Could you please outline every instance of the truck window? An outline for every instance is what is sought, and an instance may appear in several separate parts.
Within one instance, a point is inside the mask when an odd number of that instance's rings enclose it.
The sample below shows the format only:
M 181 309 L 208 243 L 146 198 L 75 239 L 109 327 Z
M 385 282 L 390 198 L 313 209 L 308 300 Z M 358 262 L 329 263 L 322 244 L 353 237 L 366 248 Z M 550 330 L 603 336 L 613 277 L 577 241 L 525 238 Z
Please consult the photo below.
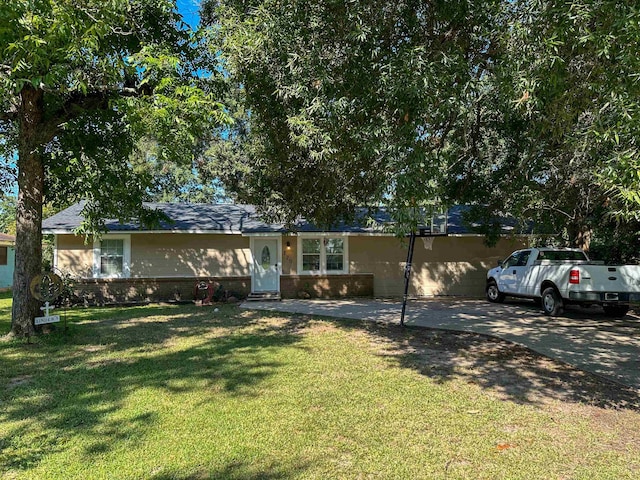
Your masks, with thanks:
M 502 268 L 507 268 L 518 265 L 518 260 L 520 253 L 521 252 L 517 252 L 513 254 L 512 254 L 503 264 Z
M 558 261 L 583 261 L 587 260 L 587 259 L 584 253 L 580 251 L 560 250 L 555 251 L 548 251 L 540 252 L 539 257 L 540 260 L 544 259 Z
M 526 266 L 529 257 L 531 253 L 530 249 L 529 251 L 524 251 L 520 252 L 516 266 Z
M 547 252 L 545 257 L 549 260 L 569 261 L 582 260 L 586 260 L 587 258 L 583 252 L 571 250 L 557 250 L 553 252 Z

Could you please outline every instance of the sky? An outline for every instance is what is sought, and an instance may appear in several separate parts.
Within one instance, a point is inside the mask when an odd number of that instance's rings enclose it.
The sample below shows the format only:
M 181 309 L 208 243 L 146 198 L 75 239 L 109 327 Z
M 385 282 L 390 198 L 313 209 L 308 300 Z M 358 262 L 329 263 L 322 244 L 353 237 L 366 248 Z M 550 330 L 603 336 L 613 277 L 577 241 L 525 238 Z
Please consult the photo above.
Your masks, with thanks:
M 178 11 L 183 17 L 184 21 L 188 24 L 193 28 L 197 27 L 199 20 L 199 16 L 198 14 L 199 10 L 200 0 L 177 0 L 177 5 Z

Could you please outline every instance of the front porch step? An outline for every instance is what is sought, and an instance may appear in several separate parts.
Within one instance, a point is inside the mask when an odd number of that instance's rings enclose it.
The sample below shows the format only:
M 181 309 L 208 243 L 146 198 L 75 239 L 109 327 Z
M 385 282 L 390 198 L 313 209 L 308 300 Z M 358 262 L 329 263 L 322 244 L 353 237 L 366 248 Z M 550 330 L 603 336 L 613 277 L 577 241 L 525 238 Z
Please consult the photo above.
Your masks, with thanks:
M 281 296 L 279 292 L 255 292 L 249 294 L 246 300 L 249 301 L 281 301 Z

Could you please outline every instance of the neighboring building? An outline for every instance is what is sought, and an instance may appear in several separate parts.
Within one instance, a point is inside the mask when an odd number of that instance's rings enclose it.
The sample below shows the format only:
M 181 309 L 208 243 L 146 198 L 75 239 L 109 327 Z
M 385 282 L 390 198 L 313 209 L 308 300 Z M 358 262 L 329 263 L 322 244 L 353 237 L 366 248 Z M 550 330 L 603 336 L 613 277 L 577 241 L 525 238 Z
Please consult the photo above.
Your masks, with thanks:
M 13 277 L 15 262 L 15 236 L 0 233 L 0 289 L 10 288 L 13 283 Z
M 360 296 L 391 297 L 402 296 L 408 244 L 381 229 L 388 218 L 382 210 L 376 215 L 377 227 L 342 224 L 328 231 L 320 230 L 302 220 L 296 227 L 297 233 L 288 232 L 281 226 L 260 222 L 253 207 L 242 205 L 151 204 L 147 206 L 163 211 L 174 222 L 161 225 L 157 230 L 145 230 L 132 223 L 121 224 L 115 220 L 106 221 L 108 232 L 98 240 L 72 234 L 82 221 L 80 213 L 83 204 L 77 204 L 44 221 L 43 233 L 55 235 L 54 267 L 80 278 L 78 291 L 90 302 L 169 300 L 189 300 L 194 298 L 196 281 L 217 282 L 238 295 L 269 293 L 293 298 L 305 290 L 313 297 L 337 297 Z M 483 236 L 471 233 L 461 224 L 461 206 L 450 210 L 447 217 L 441 216 L 434 219 L 435 229 L 443 230 L 446 223 L 449 235 L 416 242 L 410 292 L 414 296 L 437 296 L 442 295 L 481 296 L 484 292 L 486 271 L 514 250 L 527 246 L 527 237 L 506 235 L 492 249 L 485 245 Z M 511 227 L 504 226 L 505 235 Z

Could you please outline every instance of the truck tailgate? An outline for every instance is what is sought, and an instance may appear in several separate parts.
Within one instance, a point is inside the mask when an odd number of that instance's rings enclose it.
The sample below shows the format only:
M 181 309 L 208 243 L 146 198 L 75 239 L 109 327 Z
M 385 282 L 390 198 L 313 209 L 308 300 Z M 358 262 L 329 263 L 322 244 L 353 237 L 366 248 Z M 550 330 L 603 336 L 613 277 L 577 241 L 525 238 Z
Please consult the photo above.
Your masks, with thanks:
M 578 269 L 580 273 L 579 278 L 579 284 L 571 285 L 573 291 L 578 286 L 580 290 L 585 290 L 601 292 L 640 292 L 640 266 L 628 265 L 620 266 L 580 265 L 573 268 Z

